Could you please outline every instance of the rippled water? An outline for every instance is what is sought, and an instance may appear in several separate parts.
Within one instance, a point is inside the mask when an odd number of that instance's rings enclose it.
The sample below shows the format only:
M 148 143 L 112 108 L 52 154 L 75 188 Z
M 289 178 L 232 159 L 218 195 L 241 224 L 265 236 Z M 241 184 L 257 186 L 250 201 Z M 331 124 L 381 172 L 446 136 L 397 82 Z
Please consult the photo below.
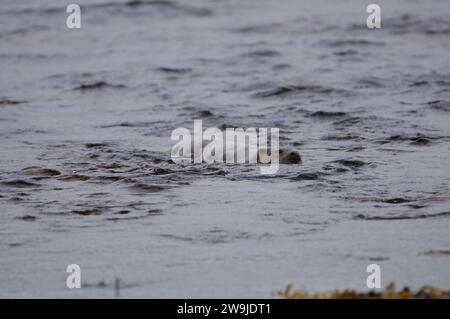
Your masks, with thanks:
M 65 7 L 58 1 L 4 1 L 0 9 L 0 143 L 0 297 L 116 297 L 116 277 L 119 281 L 119 297 L 268 297 L 289 283 L 312 290 L 347 288 L 366 290 L 366 266 L 372 262 L 381 265 L 383 287 L 390 281 L 415 288 L 425 284 L 450 288 L 449 257 L 423 254 L 431 250 L 449 251 L 450 203 L 450 3 L 446 0 L 424 1 L 378 1 L 382 9 L 382 30 L 367 30 L 365 4 L 359 1 L 267 1 L 218 0 L 212 1 L 79 1 L 82 9 L 82 29 L 67 30 Z M 297 149 L 303 157 L 302 165 L 282 165 L 276 176 L 261 176 L 257 165 L 176 165 L 170 161 L 170 133 L 179 126 L 192 128 L 194 118 L 203 120 L 204 127 L 280 127 L 281 146 Z M 70 290 L 65 287 L 66 265 L 73 263 L 81 265 L 83 289 Z

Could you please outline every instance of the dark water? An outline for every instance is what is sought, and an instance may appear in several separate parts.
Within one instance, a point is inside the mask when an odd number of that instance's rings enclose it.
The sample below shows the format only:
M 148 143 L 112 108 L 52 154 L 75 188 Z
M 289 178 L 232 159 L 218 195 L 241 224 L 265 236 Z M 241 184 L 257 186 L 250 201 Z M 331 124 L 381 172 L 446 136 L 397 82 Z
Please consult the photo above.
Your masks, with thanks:
M 428 284 L 449 289 L 449 257 L 423 254 L 430 250 L 449 251 L 450 201 L 450 3 L 446 1 L 378 1 L 382 9 L 382 30 L 367 30 L 365 3 L 358 1 L 235 1 L 78 1 L 82 9 L 82 29 L 67 30 L 65 8 L 59 1 L 3 2 L 0 11 L 0 141 L 0 297 L 115 297 L 115 279 L 120 278 L 120 297 L 268 297 L 289 283 L 312 290 L 347 288 L 366 290 L 366 266 L 372 262 L 381 265 L 383 287 L 391 280 L 414 287 Z M 280 145 L 298 150 L 303 156 L 303 165 L 282 165 L 277 176 L 261 176 L 257 165 L 176 165 L 170 161 L 170 133 L 179 126 L 192 128 L 194 119 L 202 119 L 204 127 L 280 127 Z M 68 290 L 65 285 L 67 264 L 80 264 L 84 289 Z

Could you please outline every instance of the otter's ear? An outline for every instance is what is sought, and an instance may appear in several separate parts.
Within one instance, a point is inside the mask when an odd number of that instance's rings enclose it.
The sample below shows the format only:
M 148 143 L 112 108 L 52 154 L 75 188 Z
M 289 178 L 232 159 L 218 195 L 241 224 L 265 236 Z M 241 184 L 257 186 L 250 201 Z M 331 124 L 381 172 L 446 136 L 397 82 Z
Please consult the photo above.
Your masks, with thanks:
M 285 151 L 281 149 L 280 149 L 279 152 L 279 154 L 281 154 Z

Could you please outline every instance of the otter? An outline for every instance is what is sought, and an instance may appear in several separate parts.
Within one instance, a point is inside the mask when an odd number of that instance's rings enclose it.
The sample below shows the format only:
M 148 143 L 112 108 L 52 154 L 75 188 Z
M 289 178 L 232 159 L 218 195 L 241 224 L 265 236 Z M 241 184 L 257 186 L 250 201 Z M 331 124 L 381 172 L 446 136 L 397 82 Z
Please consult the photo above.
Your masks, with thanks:
M 280 149 L 279 152 L 279 163 L 284 164 L 297 164 L 302 163 L 302 159 L 298 151 L 294 150 L 284 149 Z
M 301 156 L 297 151 L 286 149 L 279 149 L 279 128 L 260 128 L 257 130 L 254 128 L 228 128 L 224 131 L 213 127 L 203 131 L 202 120 L 194 120 L 194 135 L 189 129 L 183 128 L 178 128 L 173 131 L 171 136 L 171 140 L 179 141 L 172 147 L 171 156 L 173 162 L 177 163 L 193 161 L 195 163 L 200 163 L 204 162 L 209 163 L 220 162 L 245 164 L 244 163 L 256 164 L 254 163 L 269 164 L 260 167 L 261 174 L 275 174 L 279 168 L 279 164 L 294 164 L 301 163 Z
M 280 148 L 278 152 L 279 152 L 279 164 L 302 164 L 302 158 L 300 154 L 297 150 L 286 148 Z M 267 163 L 267 160 L 263 161 L 261 159 L 260 153 L 254 154 L 257 156 L 256 159 L 252 158 L 251 154 L 248 154 L 248 145 L 245 150 L 250 158 L 248 162 L 259 163 Z M 193 160 L 195 152 L 195 147 L 193 143 L 191 145 L 190 159 Z M 223 152 L 223 156 L 221 160 L 218 160 L 218 162 L 227 162 L 227 156 L 226 152 Z M 180 148 L 175 146 L 172 150 L 173 153 L 180 153 Z M 209 141 L 203 141 L 202 145 L 202 149 L 208 145 Z M 270 153 L 270 149 L 265 150 L 266 154 Z M 186 158 L 190 158 L 187 155 Z

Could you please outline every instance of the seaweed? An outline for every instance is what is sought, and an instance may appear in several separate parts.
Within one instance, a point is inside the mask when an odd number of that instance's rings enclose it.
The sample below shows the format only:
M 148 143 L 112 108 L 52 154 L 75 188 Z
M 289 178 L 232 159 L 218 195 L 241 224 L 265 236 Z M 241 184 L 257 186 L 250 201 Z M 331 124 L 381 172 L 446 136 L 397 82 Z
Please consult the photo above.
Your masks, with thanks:
M 277 292 L 277 296 L 288 299 L 450 299 L 450 290 L 444 290 L 430 286 L 424 286 L 415 292 L 406 286 L 402 290 L 397 290 L 395 283 L 391 282 L 385 289 L 379 292 L 373 290 L 366 292 L 359 292 L 351 289 L 341 290 L 335 290 L 313 293 L 309 293 L 306 289 L 293 290 L 293 285 L 289 284 L 285 290 Z

